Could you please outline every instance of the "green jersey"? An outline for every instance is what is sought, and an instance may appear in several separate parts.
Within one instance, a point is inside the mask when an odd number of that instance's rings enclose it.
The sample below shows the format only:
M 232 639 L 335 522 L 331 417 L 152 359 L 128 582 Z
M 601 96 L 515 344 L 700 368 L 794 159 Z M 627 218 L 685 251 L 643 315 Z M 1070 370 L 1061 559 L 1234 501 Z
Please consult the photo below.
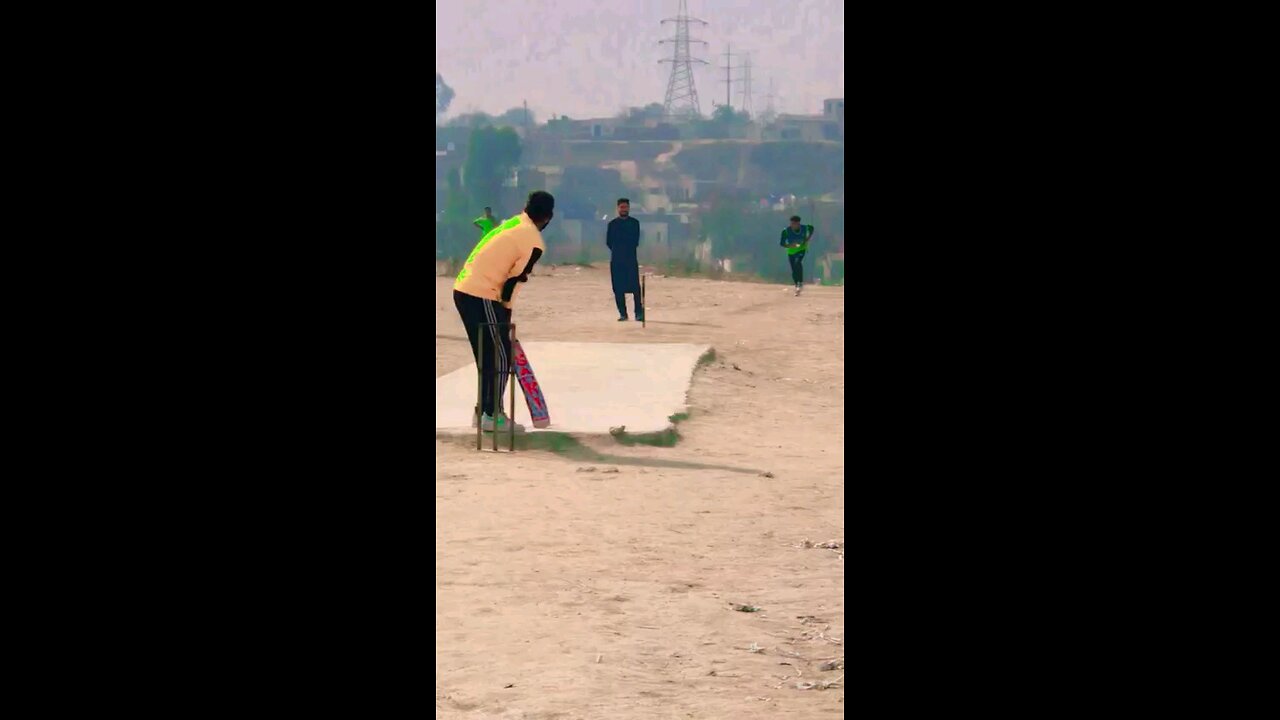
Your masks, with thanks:
M 481 227 L 483 234 L 488 234 L 496 225 L 496 218 L 492 218 L 481 216 L 472 222 Z
M 814 227 L 811 225 L 801 225 L 798 229 L 794 230 L 789 226 L 783 229 L 780 240 L 780 245 L 786 249 L 788 255 L 795 255 L 806 251 L 808 247 L 808 243 L 814 233 Z M 799 243 L 799 247 L 788 247 L 790 245 Z

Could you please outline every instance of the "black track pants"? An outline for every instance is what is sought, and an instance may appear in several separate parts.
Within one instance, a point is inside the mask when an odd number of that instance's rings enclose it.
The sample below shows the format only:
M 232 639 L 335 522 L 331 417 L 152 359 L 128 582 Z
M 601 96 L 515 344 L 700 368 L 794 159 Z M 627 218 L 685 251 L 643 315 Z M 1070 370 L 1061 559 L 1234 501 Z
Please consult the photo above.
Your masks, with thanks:
M 499 302 L 476 297 L 454 290 L 455 305 L 460 315 L 483 378 L 481 394 L 483 412 L 493 417 L 495 409 L 502 410 L 502 399 L 512 357 L 509 327 L 484 327 L 483 358 L 479 357 L 480 323 L 510 323 L 512 313 Z M 495 344 L 497 348 L 497 366 L 494 366 Z
M 788 255 L 788 261 L 790 265 L 794 284 L 803 284 L 803 274 L 802 263 L 805 253 L 803 251 L 796 254 Z

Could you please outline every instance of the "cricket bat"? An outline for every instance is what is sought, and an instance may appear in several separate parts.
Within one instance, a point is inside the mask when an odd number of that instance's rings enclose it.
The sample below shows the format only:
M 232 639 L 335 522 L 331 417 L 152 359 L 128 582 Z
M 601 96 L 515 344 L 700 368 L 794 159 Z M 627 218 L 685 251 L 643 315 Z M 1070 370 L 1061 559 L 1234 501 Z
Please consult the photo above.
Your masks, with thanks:
M 512 345 L 516 374 L 527 405 L 531 413 L 533 426 L 537 428 L 547 428 L 550 424 L 549 411 L 542 391 L 537 381 L 526 354 L 518 340 L 514 340 Z

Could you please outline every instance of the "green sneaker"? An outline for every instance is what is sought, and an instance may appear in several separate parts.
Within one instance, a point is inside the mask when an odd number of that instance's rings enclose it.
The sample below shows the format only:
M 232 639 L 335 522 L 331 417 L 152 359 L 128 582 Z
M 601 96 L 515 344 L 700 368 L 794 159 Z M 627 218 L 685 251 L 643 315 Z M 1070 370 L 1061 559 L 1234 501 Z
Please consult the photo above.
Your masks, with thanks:
M 482 430 L 486 432 L 494 432 L 496 426 L 496 430 L 499 434 L 511 432 L 511 428 L 506 424 L 510 423 L 514 428 L 514 432 L 519 433 L 525 432 L 525 428 L 518 423 L 509 420 L 503 411 L 499 411 L 496 416 L 496 423 L 495 418 L 485 414 L 481 421 Z

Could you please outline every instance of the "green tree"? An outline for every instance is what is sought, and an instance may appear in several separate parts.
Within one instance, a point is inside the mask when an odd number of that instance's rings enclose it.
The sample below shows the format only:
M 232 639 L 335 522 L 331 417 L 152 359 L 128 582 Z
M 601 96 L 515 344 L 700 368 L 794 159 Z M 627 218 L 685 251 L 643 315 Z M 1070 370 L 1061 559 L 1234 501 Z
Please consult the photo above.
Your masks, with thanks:
M 493 119 L 494 125 L 517 127 L 533 127 L 536 123 L 536 119 L 533 112 L 522 107 L 516 107 L 508 110 Z
M 464 258 L 469 252 L 478 236 L 478 231 L 469 223 L 473 216 L 468 211 L 469 202 L 463 189 L 458 168 L 453 168 L 448 171 L 446 200 L 443 214 L 436 225 L 436 257 L 457 259 Z
M 468 200 L 462 186 L 460 174 L 457 168 L 452 168 L 448 171 L 447 178 L 448 189 L 445 210 L 445 218 L 456 221 L 466 221 L 469 217 Z
M 474 112 L 472 113 L 463 113 L 449 120 L 445 124 L 446 127 L 468 128 L 475 128 L 494 125 L 494 117 L 482 112 Z
M 792 193 L 801 196 L 816 196 L 831 192 L 842 186 L 844 171 L 843 148 L 819 143 L 791 142 L 772 142 L 761 144 L 753 148 L 750 159 L 768 178 L 773 192 Z
M 712 181 L 729 184 L 736 184 L 744 150 L 742 145 L 737 143 L 705 143 L 686 147 L 673 158 L 680 171 L 692 175 L 696 180 L 707 182 Z
M 749 232 L 749 225 L 747 217 L 748 207 L 746 202 L 729 194 L 716 193 L 708 200 L 708 209 L 702 218 L 702 227 L 705 234 L 713 242 L 713 253 L 718 257 L 732 256 L 740 250 Z
M 454 97 L 455 93 L 444 81 L 441 74 L 436 73 L 436 116 L 440 115 L 446 112 Z
M 466 193 L 472 202 L 472 209 L 495 205 L 501 193 L 503 183 L 518 164 L 522 153 L 521 141 L 514 130 L 508 127 L 500 128 L 485 126 L 474 129 L 470 134 L 467 153 L 463 171 Z
M 611 169 L 583 166 L 568 166 L 564 170 L 560 186 L 556 193 L 563 200 L 558 200 L 558 205 L 563 203 L 567 217 L 571 214 L 590 214 L 594 219 L 616 212 L 616 200 L 620 197 L 631 197 L 635 194 L 627 189 L 617 169 Z M 638 204 L 639 197 L 632 200 Z
M 710 119 L 694 121 L 692 128 L 696 137 L 704 139 L 723 139 L 742 136 L 747 125 L 750 121 L 750 116 L 744 112 L 735 111 L 729 105 L 718 105 L 712 113 Z

